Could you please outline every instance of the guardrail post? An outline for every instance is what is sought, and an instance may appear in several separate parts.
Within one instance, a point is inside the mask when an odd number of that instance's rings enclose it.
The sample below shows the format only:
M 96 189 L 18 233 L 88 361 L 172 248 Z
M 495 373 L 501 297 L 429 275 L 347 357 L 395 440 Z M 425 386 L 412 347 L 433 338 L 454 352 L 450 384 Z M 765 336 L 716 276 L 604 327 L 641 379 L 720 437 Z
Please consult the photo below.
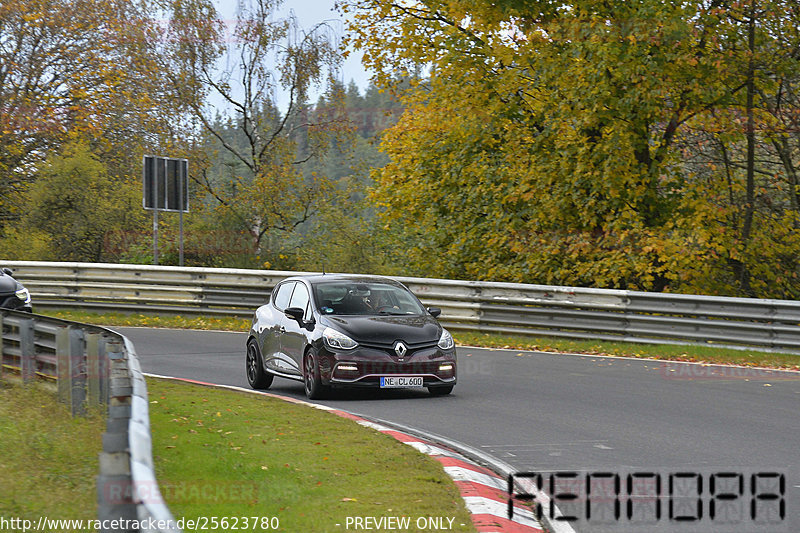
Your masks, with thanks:
M 636 336 L 631 334 L 630 330 L 631 324 L 629 310 L 631 306 L 631 296 L 627 295 L 626 297 L 622 299 L 623 326 L 622 328 L 623 338 L 628 339 Z
M 36 352 L 35 348 L 34 321 L 31 319 L 21 319 L 19 322 L 19 328 L 21 359 L 21 374 L 24 383 L 28 383 L 35 378 L 35 358 Z
M 63 404 L 72 405 L 71 394 L 72 396 L 72 390 L 70 378 L 72 374 L 70 351 L 70 347 L 69 328 L 65 326 L 57 328 L 56 337 L 56 365 L 58 396 L 58 401 Z
M 105 340 L 101 334 L 97 333 L 86 333 L 86 340 L 87 370 L 87 404 L 90 406 L 96 406 L 105 402 L 107 397 L 107 379 L 105 373 L 107 366 L 104 362 L 106 358 L 105 347 Z
M 111 339 L 108 335 L 104 334 L 100 342 L 100 356 L 99 361 L 100 375 L 100 391 L 102 403 L 107 406 L 110 404 L 110 381 L 111 363 L 109 349 L 109 343 L 112 343 Z
M 83 330 L 76 328 L 69 328 L 70 342 L 70 355 L 72 372 L 71 377 L 72 390 L 71 399 L 72 399 L 71 406 L 72 415 L 85 415 L 86 411 L 86 404 L 87 366 L 85 353 L 86 349 L 86 343 Z

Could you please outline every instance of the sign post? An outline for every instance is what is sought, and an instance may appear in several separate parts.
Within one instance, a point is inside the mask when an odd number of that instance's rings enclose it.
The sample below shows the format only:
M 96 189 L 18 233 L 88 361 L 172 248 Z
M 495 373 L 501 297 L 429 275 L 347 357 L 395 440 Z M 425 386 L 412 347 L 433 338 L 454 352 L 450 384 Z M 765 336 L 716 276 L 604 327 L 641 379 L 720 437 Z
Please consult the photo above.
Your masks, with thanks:
M 143 160 L 143 205 L 144 209 L 153 211 L 153 264 L 159 264 L 158 243 L 158 211 L 170 211 L 179 213 L 179 265 L 184 266 L 184 256 L 183 213 L 188 211 L 188 160 L 144 155 Z

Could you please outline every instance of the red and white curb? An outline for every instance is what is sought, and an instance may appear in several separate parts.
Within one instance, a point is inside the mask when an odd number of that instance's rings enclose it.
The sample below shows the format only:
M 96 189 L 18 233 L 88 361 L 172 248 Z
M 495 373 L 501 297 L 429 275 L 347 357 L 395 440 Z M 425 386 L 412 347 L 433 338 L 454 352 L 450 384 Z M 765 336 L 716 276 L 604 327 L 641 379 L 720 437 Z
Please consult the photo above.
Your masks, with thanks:
M 335 414 L 351 419 L 363 426 L 371 428 L 393 437 L 399 441 L 411 446 L 441 463 L 445 471 L 453 480 L 460 492 L 477 530 L 483 533 L 541 533 L 543 529 L 529 508 L 520 506 L 515 502 L 512 520 L 507 518 L 508 504 L 507 481 L 493 472 L 472 462 L 455 452 L 417 437 L 340 410 L 324 408 Z
M 458 488 L 477 530 L 482 533 L 543 533 L 543 528 L 530 509 L 514 502 L 513 518 L 508 520 L 508 502 L 507 481 L 495 473 L 473 462 L 454 451 L 421 438 L 338 409 L 293 398 L 288 398 L 280 395 L 233 386 L 216 384 L 189 379 L 144 373 L 148 377 L 172 380 L 266 396 L 327 411 L 338 416 L 353 420 L 361 425 L 391 436 L 399 441 L 411 446 L 441 463 L 445 472 L 451 477 Z

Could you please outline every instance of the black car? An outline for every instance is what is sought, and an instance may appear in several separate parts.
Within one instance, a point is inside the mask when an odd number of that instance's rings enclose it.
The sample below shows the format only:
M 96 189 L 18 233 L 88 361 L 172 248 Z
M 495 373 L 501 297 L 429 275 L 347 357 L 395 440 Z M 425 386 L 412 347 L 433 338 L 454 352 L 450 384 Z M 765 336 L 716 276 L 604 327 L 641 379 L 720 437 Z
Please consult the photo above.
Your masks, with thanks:
M 435 320 L 441 311 L 436 308 L 425 308 L 412 292 L 396 280 L 375 276 L 332 275 L 289 277 L 276 285 L 268 303 L 256 309 L 247 343 L 246 372 L 250 386 L 257 389 L 269 388 L 275 375 L 304 382 L 306 395 L 311 399 L 323 398 L 332 387 L 417 388 L 425 386 L 432 395 L 448 395 L 456 383 L 456 349 L 451 335 Z
M 32 312 L 31 297 L 29 291 L 19 282 L 13 278 L 11 269 L 3 268 L 0 272 L 0 308 L 4 308 L 23 311 Z

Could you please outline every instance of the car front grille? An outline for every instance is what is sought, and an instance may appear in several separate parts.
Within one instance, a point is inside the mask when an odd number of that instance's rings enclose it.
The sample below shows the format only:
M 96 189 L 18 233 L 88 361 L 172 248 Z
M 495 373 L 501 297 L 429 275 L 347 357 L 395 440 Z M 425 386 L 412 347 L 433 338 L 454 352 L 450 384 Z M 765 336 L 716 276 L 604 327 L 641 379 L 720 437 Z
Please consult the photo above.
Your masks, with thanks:
M 364 347 L 379 350 L 397 359 L 398 356 L 394 349 L 394 343 L 390 344 L 366 343 L 360 342 L 359 344 Z M 406 344 L 408 350 L 404 358 L 410 358 L 417 352 L 424 349 L 436 348 L 438 342 L 426 342 L 428 343 L 412 344 Z

